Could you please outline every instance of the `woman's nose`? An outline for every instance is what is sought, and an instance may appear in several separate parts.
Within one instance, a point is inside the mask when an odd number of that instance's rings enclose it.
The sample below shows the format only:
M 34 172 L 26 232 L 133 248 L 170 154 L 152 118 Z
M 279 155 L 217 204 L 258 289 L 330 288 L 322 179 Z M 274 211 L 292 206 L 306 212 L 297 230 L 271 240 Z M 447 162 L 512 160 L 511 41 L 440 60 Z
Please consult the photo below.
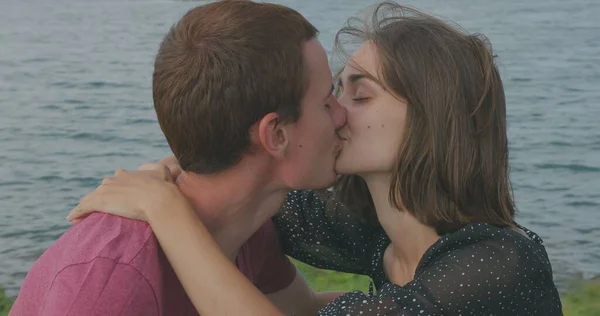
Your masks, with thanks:
M 346 124 L 347 117 L 346 116 L 346 111 L 344 107 L 342 107 L 338 101 L 334 99 L 334 101 L 330 105 L 332 113 L 332 117 L 334 124 L 335 128 L 338 129 L 342 127 Z

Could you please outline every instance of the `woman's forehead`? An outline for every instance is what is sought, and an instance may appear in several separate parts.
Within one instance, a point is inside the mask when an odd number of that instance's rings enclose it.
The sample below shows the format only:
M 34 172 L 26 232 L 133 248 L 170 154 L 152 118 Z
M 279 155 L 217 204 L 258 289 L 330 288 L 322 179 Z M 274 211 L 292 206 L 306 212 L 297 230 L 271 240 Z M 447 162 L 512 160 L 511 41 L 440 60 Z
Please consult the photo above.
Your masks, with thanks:
M 374 77 L 378 78 L 377 77 L 379 66 L 378 56 L 376 47 L 372 42 L 367 42 L 362 45 L 354 52 L 349 60 L 346 64 L 343 71 L 342 75 L 347 76 L 354 73 L 367 73 Z

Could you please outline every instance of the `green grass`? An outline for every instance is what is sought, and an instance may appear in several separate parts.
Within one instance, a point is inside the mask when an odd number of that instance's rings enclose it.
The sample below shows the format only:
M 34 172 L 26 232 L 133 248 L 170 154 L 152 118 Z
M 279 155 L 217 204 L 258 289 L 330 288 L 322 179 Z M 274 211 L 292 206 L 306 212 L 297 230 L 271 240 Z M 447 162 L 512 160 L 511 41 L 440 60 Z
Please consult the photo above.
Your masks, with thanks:
M 0 316 L 7 316 L 13 304 L 13 300 L 6 297 L 4 289 L 0 286 Z
M 567 291 L 562 294 L 563 311 L 565 316 L 596 316 L 600 315 L 600 281 L 587 281 L 575 278 Z M 362 276 L 331 271 L 317 269 L 299 262 L 295 261 L 294 262 L 305 277 L 312 288 L 318 291 L 343 291 L 360 290 L 364 292 L 368 292 L 369 278 Z M 4 290 L 0 286 L 0 316 L 7 316 L 13 302 L 13 300 L 5 296 Z
M 562 294 L 563 311 L 565 316 L 583 316 L 600 315 L 600 280 L 592 281 L 587 281 L 580 279 L 575 279 L 566 292 Z
M 296 265 L 311 287 L 317 291 L 345 291 L 360 290 L 364 292 L 368 292 L 370 279 L 365 276 L 344 273 L 318 269 L 315 268 L 292 259 L 293 263 Z

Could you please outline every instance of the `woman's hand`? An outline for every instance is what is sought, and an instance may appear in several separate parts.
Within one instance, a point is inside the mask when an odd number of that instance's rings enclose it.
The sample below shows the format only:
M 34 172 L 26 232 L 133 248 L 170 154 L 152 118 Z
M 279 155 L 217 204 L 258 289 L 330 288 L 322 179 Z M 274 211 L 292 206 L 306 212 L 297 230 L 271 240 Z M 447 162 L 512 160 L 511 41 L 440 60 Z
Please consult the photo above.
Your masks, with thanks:
M 175 181 L 182 172 L 181 166 L 173 154 L 164 158 L 157 163 L 148 163 L 144 164 L 137 169 L 140 170 L 155 170 L 160 167 L 156 164 L 165 166 L 169 169 L 171 176 L 172 180 Z
M 75 224 L 93 212 L 101 212 L 138 220 L 149 221 L 152 212 L 164 212 L 171 209 L 184 208 L 191 208 L 187 200 L 173 182 L 174 177 L 176 178 L 180 171 L 174 169 L 175 173 L 170 169 L 161 163 L 144 164 L 138 171 L 117 170 L 113 177 L 105 178 L 102 182 L 93 192 L 82 198 L 80 202 L 69 214 L 67 219 Z

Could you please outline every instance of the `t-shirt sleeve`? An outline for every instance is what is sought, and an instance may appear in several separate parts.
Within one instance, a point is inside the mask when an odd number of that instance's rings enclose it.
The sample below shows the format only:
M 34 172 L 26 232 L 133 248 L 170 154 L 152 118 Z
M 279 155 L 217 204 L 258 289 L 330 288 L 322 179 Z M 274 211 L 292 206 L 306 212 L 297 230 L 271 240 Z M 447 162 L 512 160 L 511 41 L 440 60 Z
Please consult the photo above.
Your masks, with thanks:
M 145 277 L 141 275 L 132 265 L 118 263 L 111 259 L 103 258 L 96 258 L 89 262 L 68 266 L 57 274 L 51 286 L 40 315 L 46 316 L 71 315 L 118 315 L 122 316 L 145 315 L 159 315 L 158 302 L 153 289 Z
M 255 271 L 255 286 L 265 294 L 273 293 L 282 290 L 290 285 L 296 276 L 296 269 L 289 259 L 284 253 L 280 246 L 277 232 L 272 221 L 270 220 L 263 225 L 257 235 L 250 240 L 250 255 L 254 257 L 252 261 L 255 266 L 253 269 Z
M 376 242 L 381 235 L 381 229 L 368 224 L 365 220 L 358 215 L 353 213 L 335 199 L 330 191 L 294 191 L 288 194 L 286 201 L 280 211 L 273 219 L 279 234 L 284 252 L 294 258 L 318 268 L 327 269 L 358 274 L 368 274 L 373 257 Z

